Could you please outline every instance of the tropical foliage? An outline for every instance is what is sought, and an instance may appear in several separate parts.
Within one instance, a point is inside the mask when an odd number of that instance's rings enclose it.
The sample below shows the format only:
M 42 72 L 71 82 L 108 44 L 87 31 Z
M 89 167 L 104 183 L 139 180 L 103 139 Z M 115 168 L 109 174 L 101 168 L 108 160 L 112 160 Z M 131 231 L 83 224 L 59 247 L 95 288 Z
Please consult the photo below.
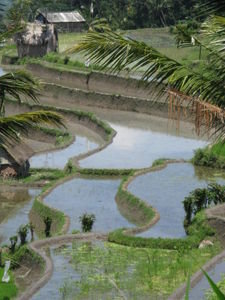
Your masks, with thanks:
M 185 101 L 185 106 L 192 104 L 196 119 L 195 121 L 197 132 L 200 133 L 199 129 L 201 124 L 207 125 L 207 129 L 216 128 L 216 134 L 220 133 L 220 137 L 224 138 L 225 130 L 224 126 L 225 90 L 224 80 L 225 76 L 225 49 L 224 45 L 225 35 L 225 17 L 210 17 L 202 26 L 201 35 L 192 37 L 206 52 L 207 58 L 204 62 L 200 62 L 193 67 L 192 62 L 188 63 L 180 62 L 170 58 L 158 51 L 153 47 L 141 42 L 120 35 L 112 30 L 104 24 L 95 25 L 83 39 L 81 43 L 70 50 L 70 53 L 81 51 L 95 64 L 101 65 L 102 69 L 106 69 L 116 73 L 128 68 L 132 71 L 144 69 L 142 80 L 155 83 L 160 94 L 168 90 L 170 97 L 170 106 L 172 111 L 177 110 L 176 114 L 179 115 L 181 109 L 180 104 Z
M 192 222 L 195 215 L 203 209 L 205 209 L 209 207 L 213 204 L 214 205 L 225 203 L 225 187 L 218 184 L 209 184 L 207 188 L 198 188 L 193 191 L 186 197 L 185 198 L 183 202 L 185 213 L 184 227 L 188 232 L 188 227 Z
M 52 1 L 50 0 L 42 0 L 38 1 L 32 0 L 12 0 L 12 5 L 7 16 L 9 21 L 15 22 L 22 19 L 26 21 L 33 21 L 33 20 L 38 9 L 45 11 L 70 11 L 76 9 L 82 13 L 89 23 L 94 19 L 102 18 L 106 18 L 113 28 L 131 29 L 145 27 L 151 27 L 168 26 L 176 24 L 179 20 L 183 20 L 192 17 L 196 6 L 207 1 L 205 0 L 71 0 L 63 0 L 65 1 L 57 0 Z M 90 8 L 93 2 L 93 13 L 92 15 Z
M 46 111 L 40 111 L 32 112 L 14 116 L 4 117 L 5 109 L 5 103 L 8 97 L 12 98 L 16 100 L 20 103 L 23 100 L 28 99 L 38 103 L 38 94 L 40 89 L 40 85 L 38 81 L 32 78 L 31 75 L 23 71 L 18 71 L 13 73 L 7 73 L 1 76 L 0 77 L 0 146 L 6 148 L 9 144 L 17 142 L 20 140 L 20 134 L 26 134 L 31 127 L 33 130 L 35 125 L 40 124 L 62 126 L 63 122 L 62 117 L 58 114 L 54 112 Z M 12 28 L 11 31 L 0 34 L 0 43 L 2 42 L 19 28 Z

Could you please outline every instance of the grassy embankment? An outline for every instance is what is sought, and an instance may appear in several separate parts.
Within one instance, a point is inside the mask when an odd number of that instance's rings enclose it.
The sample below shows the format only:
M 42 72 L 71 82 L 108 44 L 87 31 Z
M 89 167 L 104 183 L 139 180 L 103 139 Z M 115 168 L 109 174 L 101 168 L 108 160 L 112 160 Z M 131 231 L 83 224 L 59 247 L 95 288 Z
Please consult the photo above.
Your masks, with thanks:
M 202 149 L 200 149 L 196 150 L 193 158 L 192 161 L 195 165 L 221 169 L 225 169 L 225 143 L 221 141 L 218 142 Z

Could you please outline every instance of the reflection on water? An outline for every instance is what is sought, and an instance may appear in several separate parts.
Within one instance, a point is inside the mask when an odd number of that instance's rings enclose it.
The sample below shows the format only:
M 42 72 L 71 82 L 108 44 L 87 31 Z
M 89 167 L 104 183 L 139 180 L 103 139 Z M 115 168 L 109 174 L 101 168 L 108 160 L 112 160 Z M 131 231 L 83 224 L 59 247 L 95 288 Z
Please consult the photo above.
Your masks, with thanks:
M 80 229 L 81 226 L 79 220 L 79 216 L 86 212 L 95 214 L 96 218 L 93 228 L 94 231 L 102 231 L 107 232 L 114 229 L 122 227 L 130 227 L 131 225 L 125 218 L 120 215 L 115 202 L 115 197 L 121 180 L 108 180 L 86 179 L 77 178 L 63 184 L 54 189 L 52 193 L 45 198 L 45 203 L 64 212 L 64 213 L 70 217 L 70 231 L 74 229 Z
M 149 173 L 138 177 L 130 184 L 128 188 L 130 192 L 144 200 L 157 209 L 160 214 L 160 220 L 151 228 L 147 231 L 139 235 L 146 237 L 162 237 L 177 238 L 186 236 L 183 226 L 184 214 L 183 204 L 182 202 L 186 196 L 188 196 L 191 191 L 197 188 L 206 187 L 208 183 L 215 181 L 222 184 L 225 184 L 225 180 L 218 176 L 214 177 L 213 174 L 208 173 L 206 169 L 204 174 L 204 169 L 200 169 L 196 176 L 195 170 L 199 168 L 194 168 L 192 164 L 185 163 L 169 164 L 165 169 L 158 171 Z M 198 177 L 200 173 L 202 177 Z
M 18 188 L 8 186 L 4 187 L 1 187 L 0 192 L 0 243 L 7 243 L 11 236 L 15 235 L 20 225 L 29 223 L 29 219 L 28 215 L 33 203 L 35 196 L 39 194 L 39 190 L 35 189 L 22 188 Z
M 167 134 L 153 131 L 150 129 L 146 130 L 127 127 L 124 125 L 109 124 L 118 132 L 112 144 L 102 151 L 91 156 L 81 161 L 80 162 L 81 167 L 94 168 L 141 168 L 151 166 L 154 160 L 161 158 L 190 159 L 193 155 L 193 150 L 205 146 L 206 142 Z
M 91 141 L 87 138 L 86 137 L 76 136 L 76 139 L 71 145 L 64 149 L 48 152 L 43 154 L 39 154 L 32 157 L 30 160 L 31 167 L 36 168 L 56 168 L 63 169 L 70 158 L 77 156 L 80 154 L 85 153 L 98 147 L 98 144 L 95 143 Z

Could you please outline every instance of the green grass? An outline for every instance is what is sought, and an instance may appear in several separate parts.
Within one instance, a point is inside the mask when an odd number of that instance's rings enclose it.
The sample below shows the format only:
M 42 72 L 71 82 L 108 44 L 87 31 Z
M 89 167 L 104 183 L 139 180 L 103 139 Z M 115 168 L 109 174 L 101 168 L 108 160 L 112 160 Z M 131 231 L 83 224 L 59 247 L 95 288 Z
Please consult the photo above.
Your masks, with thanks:
M 225 143 L 221 141 L 219 141 L 219 142 L 213 145 L 212 144 L 211 151 L 212 153 L 218 156 L 220 156 L 225 157 Z
M 190 249 L 198 248 L 201 241 L 206 238 L 214 235 L 214 232 L 211 227 L 207 226 L 206 217 L 203 211 L 196 215 L 191 226 L 189 226 L 189 235 L 185 238 L 147 238 L 132 236 L 124 234 L 124 229 L 118 229 L 114 231 L 109 233 L 108 240 L 111 242 L 118 244 L 132 247 L 147 248 L 158 249 L 177 250 L 180 252 Z
M 124 177 L 119 187 L 118 191 L 116 195 L 116 200 L 118 208 L 121 214 L 128 220 L 132 223 L 138 226 L 142 226 L 146 225 L 152 220 L 155 215 L 155 213 L 152 208 L 151 206 L 147 205 L 144 201 L 130 193 L 126 190 L 123 188 L 129 178 L 129 175 L 128 177 Z
M 187 279 L 189 272 L 192 274 L 198 270 L 205 262 L 211 258 L 218 252 L 218 248 L 214 247 L 202 249 L 187 249 L 182 252 L 157 249 L 146 249 L 122 246 L 109 243 L 83 243 L 75 242 L 71 248 L 66 248 L 58 250 L 60 254 L 65 256 L 77 273 L 80 273 L 80 279 L 76 281 L 70 281 L 64 282 L 60 288 L 62 294 L 64 291 L 65 298 L 86 299 L 102 299 L 102 295 L 107 299 L 125 299 L 120 295 L 126 295 L 126 299 L 149 299 L 149 297 L 153 299 L 167 299 L 169 295 Z
M 210 146 L 208 146 L 202 149 L 198 149 L 196 150 L 193 158 L 192 159 L 193 164 L 199 166 L 211 167 L 212 168 L 225 169 L 225 144 L 220 141 Z
M 15 285 L 13 276 L 12 272 L 9 272 L 10 276 L 10 282 L 8 283 L 3 283 L 1 280 L 3 276 L 4 272 L 4 268 L 0 268 L 0 300 L 12 299 L 12 298 L 16 296 L 18 291 L 16 285 Z

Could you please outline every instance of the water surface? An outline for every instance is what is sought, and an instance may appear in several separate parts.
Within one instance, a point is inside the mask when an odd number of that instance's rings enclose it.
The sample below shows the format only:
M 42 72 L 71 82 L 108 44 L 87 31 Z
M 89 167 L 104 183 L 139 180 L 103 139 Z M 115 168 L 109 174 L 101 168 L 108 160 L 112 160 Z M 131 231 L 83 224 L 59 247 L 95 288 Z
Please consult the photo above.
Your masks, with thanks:
M 66 284 L 67 283 L 69 284 L 70 282 L 79 281 L 80 277 L 80 276 L 73 268 L 69 261 L 69 258 L 65 256 L 59 254 L 56 252 L 58 251 L 51 247 L 50 252 L 51 257 L 54 262 L 54 270 L 52 276 L 46 285 L 40 290 L 31 298 L 34 300 L 44 300 L 42 299 L 51 300 L 49 299 L 59 300 L 64 299 L 63 296 L 63 288 Z
M 62 211 L 70 217 L 70 231 L 74 229 L 80 229 L 81 225 L 78 218 L 84 213 L 95 214 L 96 218 L 93 228 L 94 231 L 108 232 L 117 228 L 124 227 L 130 227 L 131 223 L 126 220 L 120 213 L 115 202 L 115 198 L 121 180 L 107 180 L 75 178 L 55 188 L 44 200 L 47 204 Z
M 210 286 L 205 276 L 204 276 L 196 286 L 190 290 L 189 295 L 190 299 L 195 300 L 206 299 L 205 293 L 210 290 Z M 215 283 L 219 282 L 222 279 L 224 279 L 225 265 L 225 260 L 221 261 L 223 262 L 220 262 L 208 272 L 209 275 Z
M 74 157 L 87 152 L 94 149 L 98 147 L 98 144 L 92 141 L 91 141 L 86 137 L 80 136 L 76 136 L 75 140 L 71 145 L 64 149 L 57 150 L 35 155 L 30 159 L 30 163 L 31 167 L 36 168 L 56 168 L 63 169 L 70 158 Z
M 80 166 L 84 168 L 142 168 L 150 166 L 157 159 L 161 158 L 184 159 L 190 159 L 193 155 L 193 151 L 198 148 L 206 146 L 206 142 L 180 136 L 172 135 L 166 132 L 157 132 L 150 128 L 146 129 L 140 128 L 133 128 L 129 126 L 112 123 L 110 125 L 118 132 L 114 139 L 112 144 L 111 144 L 105 149 L 95 154 L 80 161 Z
M 17 234 L 17 231 L 20 226 L 21 225 L 29 223 L 29 212 L 33 204 L 34 198 L 38 195 L 40 191 L 38 189 L 18 188 L 13 187 L 9 186 L 4 186 L 6 187 L 1 188 L 0 195 L 0 243 L 9 243 L 9 238 Z M 28 235 L 28 239 L 30 238 Z
M 145 232 L 139 235 L 146 237 L 179 238 L 185 237 L 185 232 L 183 226 L 184 217 L 185 215 L 183 205 L 184 198 L 189 195 L 190 192 L 197 188 L 201 188 L 206 187 L 209 182 L 216 182 L 223 184 L 225 184 L 225 179 L 222 179 L 223 173 L 216 174 L 214 170 L 212 175 L 209 169 L 195 168 L 192 164 L 186 163 L 177 163 L 173 164 L 170 164 L 165 168 L 159 171 L 148 173 L 138 177 L 127 187 L 130 192 L 144 200 L 155 208 L 156 208 L 160 215 L 160 220 L 151 228 Z

